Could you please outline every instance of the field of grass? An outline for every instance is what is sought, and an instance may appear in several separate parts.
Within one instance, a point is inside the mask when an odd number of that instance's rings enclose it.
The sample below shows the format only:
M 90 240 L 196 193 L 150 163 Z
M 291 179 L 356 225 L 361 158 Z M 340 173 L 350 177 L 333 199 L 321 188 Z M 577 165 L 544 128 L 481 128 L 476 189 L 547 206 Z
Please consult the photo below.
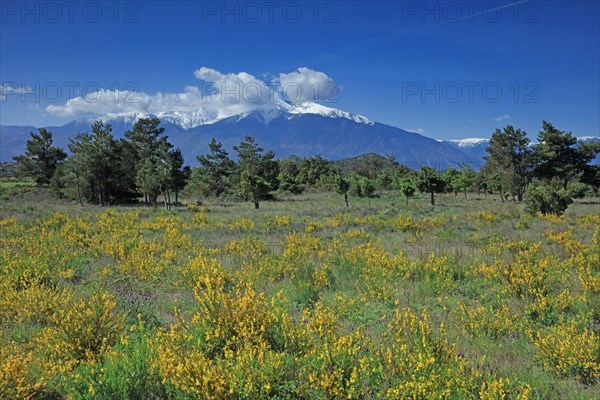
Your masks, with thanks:
M 284 197 L 253 210 L 252 204 L 209 201 L 168 211 L 146 207 L 85 207 L 49 200 L 38 189 L 25 193 L 11 192 L 0 204 L 0 398 L 172 399 L 342 399 L 400 398 L 421 399 L 591 399 L 600 398 L 600 219 L 598 198 L 579 200 L 561 217 L 524 215 L 523 206 L 494 197 L 440 195 L 433 210 L 426 195 L 406 203 L 396 192 L 385 192 L 373 200 L 352 199 L 347 209 L 340 195 L 321 193 Z
M 4 200 L 8 200 L 10 196 L 13 196 L 19 193 L 25 193 L 32 188 L 36 186 L 32 179 L 10 178 L 0 178 L 0 199 Z

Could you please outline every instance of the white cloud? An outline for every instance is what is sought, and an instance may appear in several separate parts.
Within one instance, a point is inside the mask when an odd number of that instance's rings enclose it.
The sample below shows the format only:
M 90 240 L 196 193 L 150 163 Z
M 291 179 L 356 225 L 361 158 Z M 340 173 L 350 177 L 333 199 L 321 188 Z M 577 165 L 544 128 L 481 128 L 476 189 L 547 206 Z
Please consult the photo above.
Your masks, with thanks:
M 85 115 L 97 116 L 130 112 L 158 115 L 162 113 L 195 112 L 213 118 L 222 118 L 256 110 L 266 111 L 284 105 L 284 100 L 291 100 L 295 102 L 320 102 L 331 97 L 339 88 L 333 80 L 325 74 L 303 67 L 294 72 L 280 74 L 278 79 L 268 82 L 245 72 L 226 74 L 211 68 L 202 67 L 194 71 L 194 76 L 202 83 L 198 86 L 189 86 L 179 93 L 163 93 L 149 94 L 142 92 L 103 90 L 70 99 L 62 105 L 49 105 L 45 110 L 55 115 L 66 117 Z M 294 89 L 300 89 L 297 97 Z
M 425 133 L 425 129 L 421 128 L 416 128 L 412 129 L 407 129 L 407 131 L 415 133 L 423 134 Z
M 28 86 L 16 86 L 12 84 L 5 83 L 0 86 L 0 101 L 6 101 L 8 97 L 6 96 L 15 95 L 21 95 L 31 93 L 33 92 L 33 89 Z
M 305 67 L 301 67 L 296 71 L 289 73 L 280 73 L 278 81 L 279 89 L 284 96 L 293 102 L 320 102 L 329 100 L 333 100 L 338 93 L 340 88 L 333 79 L 321 72 L 315 71 Z
M 493 118 L 494 121 L 498 122 L 506 120 L 510 120 L 511 118 L 511 116 L 507 114 L 506 114 Z

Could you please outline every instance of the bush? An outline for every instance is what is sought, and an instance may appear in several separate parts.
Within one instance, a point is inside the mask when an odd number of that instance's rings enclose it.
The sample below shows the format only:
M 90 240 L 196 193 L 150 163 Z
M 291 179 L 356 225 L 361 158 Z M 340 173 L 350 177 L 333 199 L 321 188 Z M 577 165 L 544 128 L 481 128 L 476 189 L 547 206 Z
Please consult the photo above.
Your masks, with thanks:
M 564 189 L 558 181 L 553 181 L 548 184 L 544 183 L 532 184 L 525 193 L 524 197 L 526 205 L 525 210 L 532 215 L 539 213 L 546 214 L 562 214 L 573 201 L 571 191 Z

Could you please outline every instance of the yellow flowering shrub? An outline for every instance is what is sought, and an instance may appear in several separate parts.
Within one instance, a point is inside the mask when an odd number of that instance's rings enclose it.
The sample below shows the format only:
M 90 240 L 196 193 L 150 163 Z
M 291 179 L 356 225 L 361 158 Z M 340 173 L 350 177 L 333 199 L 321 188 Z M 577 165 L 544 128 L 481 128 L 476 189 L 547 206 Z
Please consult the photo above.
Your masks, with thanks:
M 592 384 L 600 381 L 600 342 L 598 321 L 582 321 L 574 320 L 572 321 L 556 325 L 540 332 L 528 331 L 528 332 L 539 352 L 544 366 L 563 376 L 571 376 L 587 384 Z
M 106 292 L 99 292 L 87 298 L 79 298 L 73 295 L 63 294 L 68 300 L 65 306 L 59 309 L 51 316 L 49 326 L 43 329 L 35 339 L 36 343 L 40 346 L 46 358 L 52 362 L 59 368 L 63 365 L 67 368 L 73 367 L 82 361 L 91 361 L 96 360 L 113 345 L 120 332 L 124 327 L 124 316 L 116 314 L 115 310 L 116 302 Z
M 592 398 L 598 390 L 600 343 L 600 218 L 580 210 L 561 216 L 519 217 L 517 205 L 489 211 L 466 207 L 463 212 L 422 210 L 415 204 L 410 215 L 392 205 L 383 209 L 322 209 L 272 214 L 244 214 L 224 208 L 212 213 L 200 205 L 166 211 L 150 208 L 86 208 L 67 213 L 14 208 L 16 217 L 0 218 L 0 399 L 64 398 L 68 399 L 171 398 L 239 399 L 244 398 L 377 399 L 515 399 L 542 398 L 556 388 L 562 395 L 574 390 Z M 521 373 L 533 363 L 541 364 L 535 374 Z
M 253 220 L 247 217 L 239 217 L 235 219 L 230 223 L 229 228 L 231 231 L 242 232 L 247 232 L 252 231 L 255 229 L 255 225 Z
M 497 338 L 519 332 L 522 327 L 522 321 L 518 314 L 510 310 L 508 306 L 504 305 L 496 310 L 484 306 L 474 307 L 468 307 L 464 304 L 461 304 L 458 314 L 458 318 L 461 328 L 465 331 L 476 337 L 483 333 L 491 336 Z
M 34 399 L 39 398 L 44 394 L 47 381 L 40 373 L 37 363 L 36 355 L 31 346 L 26 346 L 4 338 L 3 332 L 0 331 L 0 394 L 2 398 L 11 399 Z
M 159 365 L 164 377 L 176 387 L 186 393 L 204 398 L 215 399 L 247 397 L 260 398 L 269 394 L 275 387 L 274 382 L 280 379 L 283 356 L 280 350 L 285 347 L 285 342 L 277 340 L 278 325 L 284 320 L 270 311 L 264 294 L 255 292 L 251 287 L 230 291 L 226 290 L 226 280 L 223 271 L 217 266 L 205 274 L 199 281 L 195 295 L 199 308 L 188 323 L 182 320 L 167 331 L 159 332 Z

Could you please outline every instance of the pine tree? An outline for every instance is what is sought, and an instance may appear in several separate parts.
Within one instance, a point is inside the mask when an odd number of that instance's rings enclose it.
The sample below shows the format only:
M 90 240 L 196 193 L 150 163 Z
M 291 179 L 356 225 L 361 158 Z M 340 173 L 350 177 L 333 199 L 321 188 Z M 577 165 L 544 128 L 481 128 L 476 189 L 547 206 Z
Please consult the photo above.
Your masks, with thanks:
M 349 207 L 348 198 L 348 192 L 350 188 L 350 184 L 348 180 L 344 178 L 341 174 L 336 174 L 334 177 L 333 182 L 333 186 L 336 193 L 343 195 L 345 201 L 346 207 Z
M 440 173 L 433 168 L 427 166 L 423 166 L 418 174 L 417 179 L 417 186 L 422 193 L 430 193 L 431 206 L 435 206 L 435 193 L 443 193 L 446 187 L 446 184 Z
M 235 163 L 230 159 L 227 151 L 223 149 L 223 145 L 213 138 L 209 144 L 210 153 L 196 157 L 201 166 L 195 170 L 192 179 L 195 185 L 200 188 L 201 193 L 206 196 L 211 195 L 217 197 L 223 196 L 229 192 L 232 186 L 231 177 L 235 172 Z
M 18 163 L 21 175 L 33 177 L 37 184 L 40 186 L 49 184 L 55 172 L 57 167 L 67 156 L 63 149 L 59 147 L 52 146 L 53 140 L 53 136 L 51 132 L 44 128 L 38 128 L 39 133 L 30 132 L 31 137 L 26 143 L 26 151 L 24 155 L 16 156 L 12 158 Z
M 538 135 L 538 144 L 533 146 L 534 156 L 534 176 L 548 183 L 554 178 L 562 180 L 563 189 L 567 189 L 568 183 L 579 178 L 583 175 L 592 159 L 598 154 L 599 148 L 597 143 L 586 144 L 578 143 L 577 138 L 570 133 L 556 129 L 551 123 L 543 120 L 542 129 Z
M 274 159 L 275 155 L 271 150 L 263 154 L 264 149 L 258 147 L 254 138 L 250 136 L 246 136 L 239 146 L 233 146 L 239 157 L 238 167 L 240 174 L 240 182 L 239 186 L 240 194 L 246 199 L 253 201 L 255 208 L 258 209 L 260 200 L 268 198 L 271 191 L 277 189 L 277 182 L 278 168 L 277 163 Z
M 503 193 L 508 193 L 517 197 L 518 201 L 522 201 L 524 192 L 531 178 L 531 152 L 526 132 L 508 125 L 502 130 L 498 129 L 493 133 L 486 151 L 489 155 L 485 157 L 488 170 L 500 171 L 500 181 Z

